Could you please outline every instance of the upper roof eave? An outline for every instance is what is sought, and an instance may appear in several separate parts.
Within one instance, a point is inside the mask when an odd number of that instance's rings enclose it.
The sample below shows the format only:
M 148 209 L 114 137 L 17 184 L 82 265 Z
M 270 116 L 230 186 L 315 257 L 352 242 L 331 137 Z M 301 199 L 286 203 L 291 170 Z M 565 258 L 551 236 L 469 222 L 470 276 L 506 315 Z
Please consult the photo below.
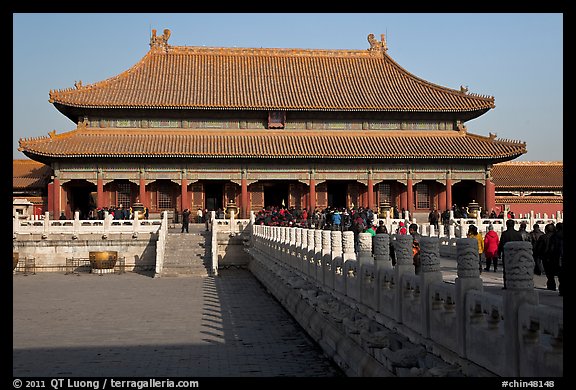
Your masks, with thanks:
M 166 45 L 161 48 L 153 46 L 140 61 L 129 69 L 111 78 L 88 85 L 76 84 L 76 89 L 50 90 L 50 102 L 77 108 L 213 109 L 218 110 L 386 111 L 411 112 L 475 112 L 494 108 L 494 98 L 443 87 L 424 80 L 408 72 L 400 66 L 386 53 L 367 50 L 279 49 L 215 48 L 175 46 Z M 155 77 L 167 84 L 157 90 L 146 88 L 146 84 L 140 84 Z M 178 76 L 157 74 L 158 69 L 172 69 L 186 67 Z M 214 84 L 209 88 L 196 91 L 194 82 L 198 79 Z M 211 87 L 225 84 L 229 95 Z M 254 84 L 257 88 L 246 88 L 244 83 L 248 79 Z M 182 56 L 204 56 L 199 59 L 189 58 L 182 60 Z M 174 85 L 189 85 L 188 89 L 177 89 Z M 213 95 L 205 94 L 205 90 L 214 90 Z M 296 90 L 306 91 L 306 95 L 298 94 Z M 280 57 L 283 67 L 276 64 Z M 156 82 L 148 85 L 163 85 Z M 281 82 L 289 79 L 290 83 Z

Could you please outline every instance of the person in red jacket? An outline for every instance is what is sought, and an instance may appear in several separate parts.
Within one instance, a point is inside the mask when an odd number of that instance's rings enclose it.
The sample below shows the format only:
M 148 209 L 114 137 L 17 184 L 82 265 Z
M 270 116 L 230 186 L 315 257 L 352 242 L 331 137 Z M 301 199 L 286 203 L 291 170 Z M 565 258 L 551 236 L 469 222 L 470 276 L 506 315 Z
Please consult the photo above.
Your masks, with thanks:
M 484 253 L 486 261 L 486 266 L 484 270 L 489 272 L 491 264 L 493 264 L 494 272 L 498 271 L 497 270 L 498 259 L 499 257 L 498 252 L 499 242 L 499 238 L 492 225 L 488 225 L 488 230 L 484 238 Z

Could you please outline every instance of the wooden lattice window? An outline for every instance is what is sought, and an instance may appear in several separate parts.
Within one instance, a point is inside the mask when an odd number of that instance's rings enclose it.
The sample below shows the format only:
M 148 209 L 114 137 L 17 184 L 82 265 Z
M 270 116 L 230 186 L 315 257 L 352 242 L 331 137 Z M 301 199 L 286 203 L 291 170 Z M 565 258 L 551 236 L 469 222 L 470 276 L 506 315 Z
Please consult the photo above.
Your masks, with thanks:
M 416 204 L 416 208 L 419 209 L 429 209 L 430 207 L 430 203 L 429 188 L 427 184 L 423 183 L 419 183 L 415 185 Z
M 117 206 L 123 205 L 123 208 L 127 208 L 131 207 L 131 186 L 129 182 L 127 183 L 117 183 L 117 197 L 116 195 L 117 202 Z
M 174 208 L 171 187 L 165 184 L 159 184 L 157 194 L 158 192 L 158 208 L 161 209 L 170 209 Z
M 392 204 L 391 199 L 391 188 L 390 184 L 386 183 L 380 183 L 378 186 L 378 199 L 379 203 L 385 203 Z

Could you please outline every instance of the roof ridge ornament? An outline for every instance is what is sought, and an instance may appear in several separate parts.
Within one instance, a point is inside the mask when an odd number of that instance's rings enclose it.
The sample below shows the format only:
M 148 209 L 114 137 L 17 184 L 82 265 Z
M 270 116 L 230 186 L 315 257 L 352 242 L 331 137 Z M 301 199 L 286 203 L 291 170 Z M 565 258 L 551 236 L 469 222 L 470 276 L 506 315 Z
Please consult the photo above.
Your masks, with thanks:
M 77 129 L 82 130 L 82 129 L 86 129 L 89 123 L 87 117 L 84 117 L 82 121 L 78 121 L 77 125 Z
M 152 48 L 156 47 L 163 48 L 167 48 L 168 46 L 168 39 L 170 38 L 171 32 L 168 28 L 163 30 L 163 34 L 159 36 L 157 36 L 157 31 L 156 29 L 152 29 L 152 35 L 150 39 L 150 47 Z
M 461 85 L 460 88 L 460 92 L 463 94 L 467 94 L 468 92 L 468 86 L 465 86 Z
M 467 132 L 467 128 L 464 124 L 464 123 L 457 119 L 456 124 L 458 132 L 462 134 Z
M 370 33 L 367 38 L 369 43 L 370 43 L 370 47 L 368 50 L 371 52 L 378 52 L 383 53 L 387 51 L 388 49 L 385 34 L 381 34 L 381 41 L 377 41 L 374 34 Z

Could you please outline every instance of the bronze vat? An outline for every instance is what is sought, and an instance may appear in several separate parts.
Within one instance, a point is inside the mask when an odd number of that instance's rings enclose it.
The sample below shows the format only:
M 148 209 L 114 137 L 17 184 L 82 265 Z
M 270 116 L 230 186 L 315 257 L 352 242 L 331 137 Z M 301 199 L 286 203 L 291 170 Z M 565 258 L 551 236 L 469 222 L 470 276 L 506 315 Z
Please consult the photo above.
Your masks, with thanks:
M 118 256 L 118 251 L 89 251 L 89 259 L 92 269 L 113 269 L 116 263 Z

